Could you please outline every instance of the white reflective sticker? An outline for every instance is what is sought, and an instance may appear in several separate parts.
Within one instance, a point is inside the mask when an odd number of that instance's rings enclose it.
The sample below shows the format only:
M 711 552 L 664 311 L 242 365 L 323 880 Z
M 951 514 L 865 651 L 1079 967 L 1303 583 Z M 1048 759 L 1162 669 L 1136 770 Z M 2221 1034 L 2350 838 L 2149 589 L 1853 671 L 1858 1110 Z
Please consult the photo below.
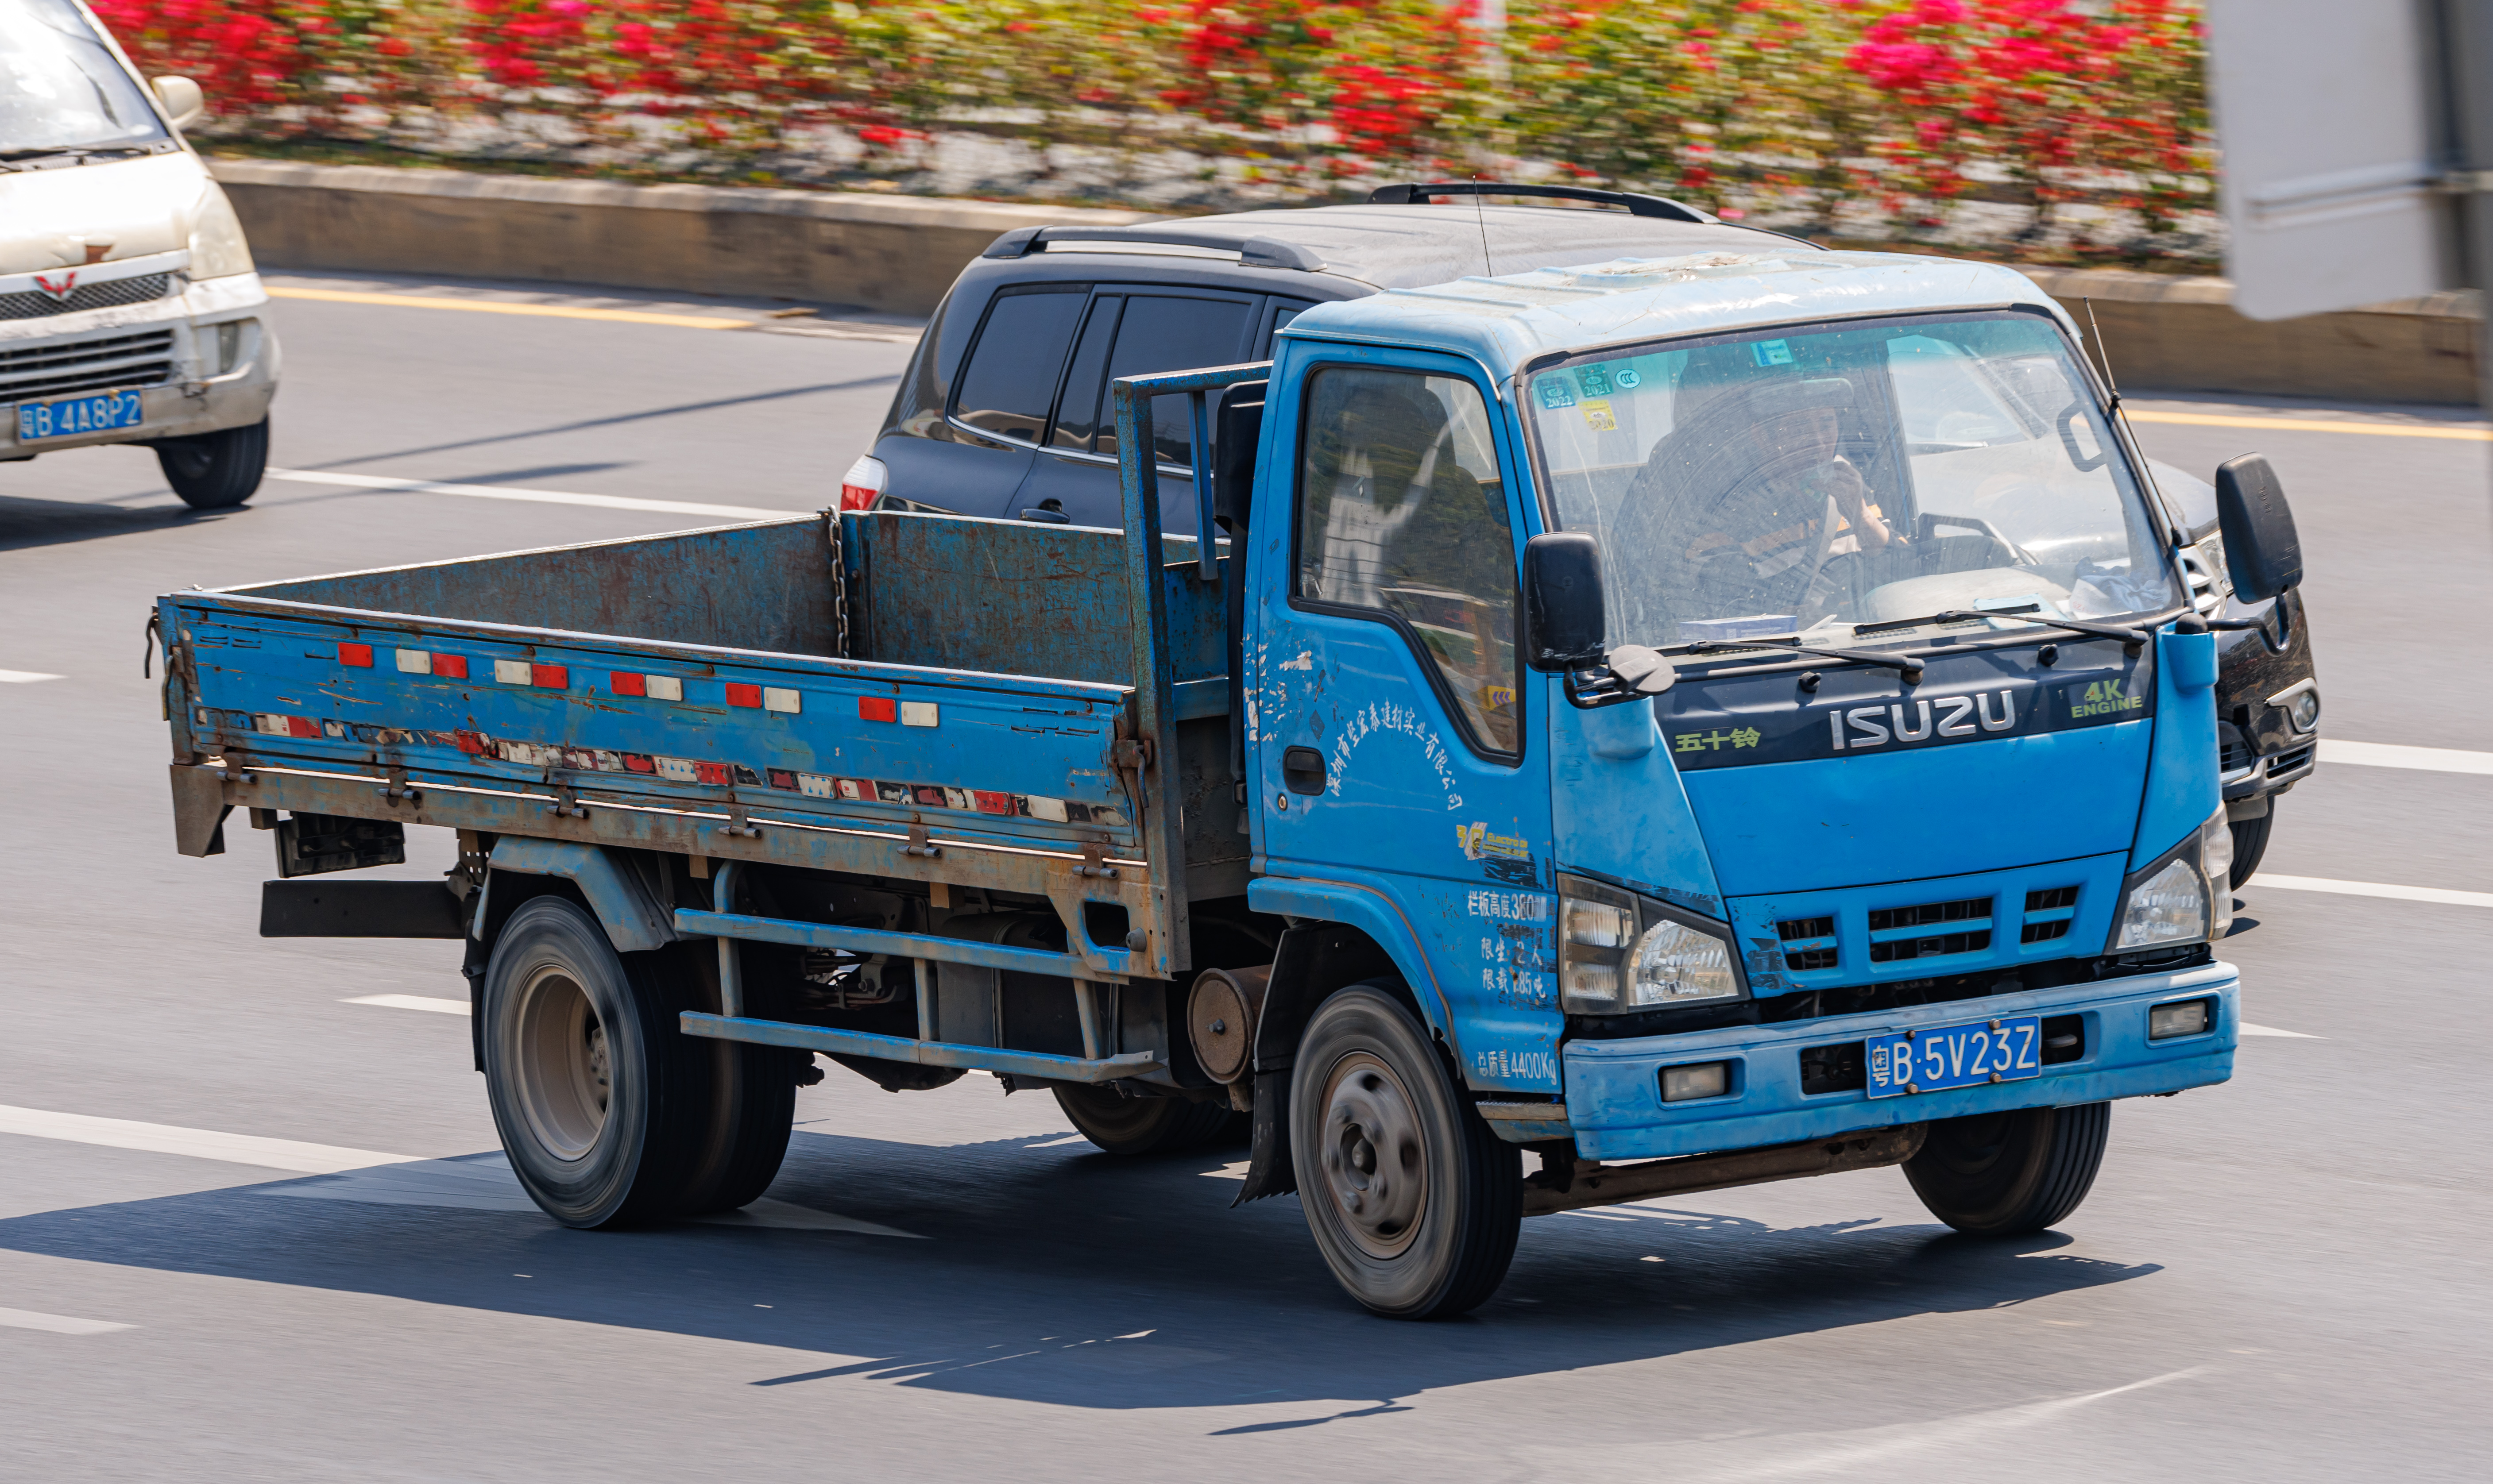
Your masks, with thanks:
M 690 783 L 698 781 L 698 769 L 693 761 L 673 757 L 659 757 L 654 759 L 659 776 L 668 780 Z
M 1035 818 L 1066 823 L 1067 816 L 1065 802 L 1059 799 L 1029 795 L 1026 800 L 1030 816 Z
M 765 710 L 797 714 L 800 710 L 800 693 L 794 688 L 773 688 L 766 687 L 763 691 Z
M 418 649 L 400 648 L 395 651 L 396 667 L 400 672 L 418 674 L 431 674 L 433 669 L 433 656 L 431 652 Z
M 939 725 L 939 704 L 934 702 L 902 701 L 900 705 L 900 718 L 902 725 L 910 727 L 934 727 Z
M 256 714 L 255 718 L 255 728 L 263 734 L 284 736 L 291 734 L 287 718 L 282 715 L 272 714 Z
M 800 772 L 797 776 L 801 791 L 809 797 L 829 798 L 837 796 L 837 781 L 833 778 Z
M 679 677 L 653 675 L 645 676 L 646 694 L 648 698 L 677 701 L 682 700 L 682 684 Z
M 532 684 L 532 667 L 528 661 L 496 659 L 494 663 L 495 678 L 497 683 L 526 686 Z

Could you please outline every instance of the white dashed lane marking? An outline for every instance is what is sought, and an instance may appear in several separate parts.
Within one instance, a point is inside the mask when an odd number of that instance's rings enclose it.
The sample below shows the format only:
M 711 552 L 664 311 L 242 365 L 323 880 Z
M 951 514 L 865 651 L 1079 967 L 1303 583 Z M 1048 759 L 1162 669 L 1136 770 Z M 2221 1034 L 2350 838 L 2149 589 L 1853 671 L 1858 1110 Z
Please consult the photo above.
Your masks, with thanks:
M 130 1324 L 0 1307 L 0 1326 L 76 1336 L 100 1334 L 135 1328 Z
M 305 1174 L 322 1174 L 380 1165 L 409 1163 L 423 1158 L 309 1143 L 0 1105 L 0 1133 L 223 1161 Z
M 2493 908 L 2493 893 L 2278 875 L 2262 871 L 2243 890 L 2245 894 L 2255 894 L 2262 888 L 2339 894 L 2361 897 Z
M 0 669 L 0 683 L 32 683 L 64 678 L 57 674 L 11 669 Z
M 470 1003 L 463 999 L 393 994 L 347 997 L 343 1003 L 357 1004 L 456 1015 L 466 1017 L 472 1014 Z
M 2321 762 L 2482 775 L 2493 775 L 2493 752 L 2459 750 L 2325 739 L 2319 743 Z
M 436 493 L 477 498 L 714 517 L 738 521 L 809 516 L 815 512 L 797 509 L 751 507 L 678 501 L 347 474 L 271 468 L 265 472 L 270 479 L 333 487 L 419 493 Z
M 2310 1034 L 2245 1023 L 2239 1026 L 2239 1034 L 2246 1036 L 2257 1036 L 2302 1039 L 2326 1039 Z

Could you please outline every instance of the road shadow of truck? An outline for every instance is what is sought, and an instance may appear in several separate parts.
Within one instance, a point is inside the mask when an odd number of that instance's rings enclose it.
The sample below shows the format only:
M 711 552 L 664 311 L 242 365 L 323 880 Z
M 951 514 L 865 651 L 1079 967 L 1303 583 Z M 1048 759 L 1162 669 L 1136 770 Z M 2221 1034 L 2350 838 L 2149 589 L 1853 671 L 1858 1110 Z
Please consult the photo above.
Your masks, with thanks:
M 1994 1309 L 2144 1276 L 2160 1269 L 2062 1254 L 2063 1235 L 1977 1243 L 1932 1225 L 1883 1225 L 1867 1218 L 1782 1228 L 1708 1208 L 1703 1198 L 1529 1222 L 1507 1286 L 1469 1318 L 1406 1325 L 1367 1317 L 1338 1291 L 1313 1250 L 1294 1197 L 1229 1210 L 1235 1180 L 1206 1175 L 1229 1156 L 1141 1163 L 1096 1154 L 1055 1136 L 940 1147 L 800 1132 L 767 1210 L 802 1216 L 624 1232 L 573 1232 L 491 1191 L 510 1177 L 496 1154 L 450 1162 L 447 1182 L 407 1165 L 0 1221 L 0 1248 L 40 1255 L 754 1344 L 739 1380 L 758 1387 L 830 1388 L 875 1382 L 1090 1409 L 1210 1408 L 1303 1401 L 1331 1410 L 1311 1419 L 1246 1422 L 1241 1431 L 1305 1426 L 1395 1409 L 1397 1399 L 1443 1386 L 1631 1361 L 1938 1314 Z M 1843 1180 L 1900 1176 L 1880 1172 L 1827 1181 L 1830 1209 L 1844 1210 Z

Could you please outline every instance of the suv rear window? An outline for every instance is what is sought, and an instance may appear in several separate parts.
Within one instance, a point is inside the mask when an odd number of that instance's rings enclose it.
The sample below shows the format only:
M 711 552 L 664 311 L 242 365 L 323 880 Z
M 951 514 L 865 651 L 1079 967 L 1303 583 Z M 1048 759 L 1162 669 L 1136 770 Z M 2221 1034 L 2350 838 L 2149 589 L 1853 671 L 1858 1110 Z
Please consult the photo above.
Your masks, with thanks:
M 1081 285 L 1066 290 L 1001 294 L 994 302 L 958 380 L 953 416 L 961 423 L 993 436 L 1036 445 L 1041 438 L 1066 351 L 1086 301 Z

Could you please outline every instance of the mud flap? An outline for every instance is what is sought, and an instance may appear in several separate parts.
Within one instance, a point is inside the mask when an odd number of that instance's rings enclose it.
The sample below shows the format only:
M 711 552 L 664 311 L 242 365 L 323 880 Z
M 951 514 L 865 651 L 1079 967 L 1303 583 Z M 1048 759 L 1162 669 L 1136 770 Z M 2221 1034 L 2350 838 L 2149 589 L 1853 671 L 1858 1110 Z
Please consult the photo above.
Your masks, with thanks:
M 1251 1117 L 1252 1134 L 1250 1167 L 1232 1207 L 1271 1196 L 1292 1193 L 1298 1189 L 1290 1147 L 1289 1109 L 1291 1070 L 1286 1066 L 1277 1069 L 1257 1071 L 1254 1075 L 1254 1108 Z

